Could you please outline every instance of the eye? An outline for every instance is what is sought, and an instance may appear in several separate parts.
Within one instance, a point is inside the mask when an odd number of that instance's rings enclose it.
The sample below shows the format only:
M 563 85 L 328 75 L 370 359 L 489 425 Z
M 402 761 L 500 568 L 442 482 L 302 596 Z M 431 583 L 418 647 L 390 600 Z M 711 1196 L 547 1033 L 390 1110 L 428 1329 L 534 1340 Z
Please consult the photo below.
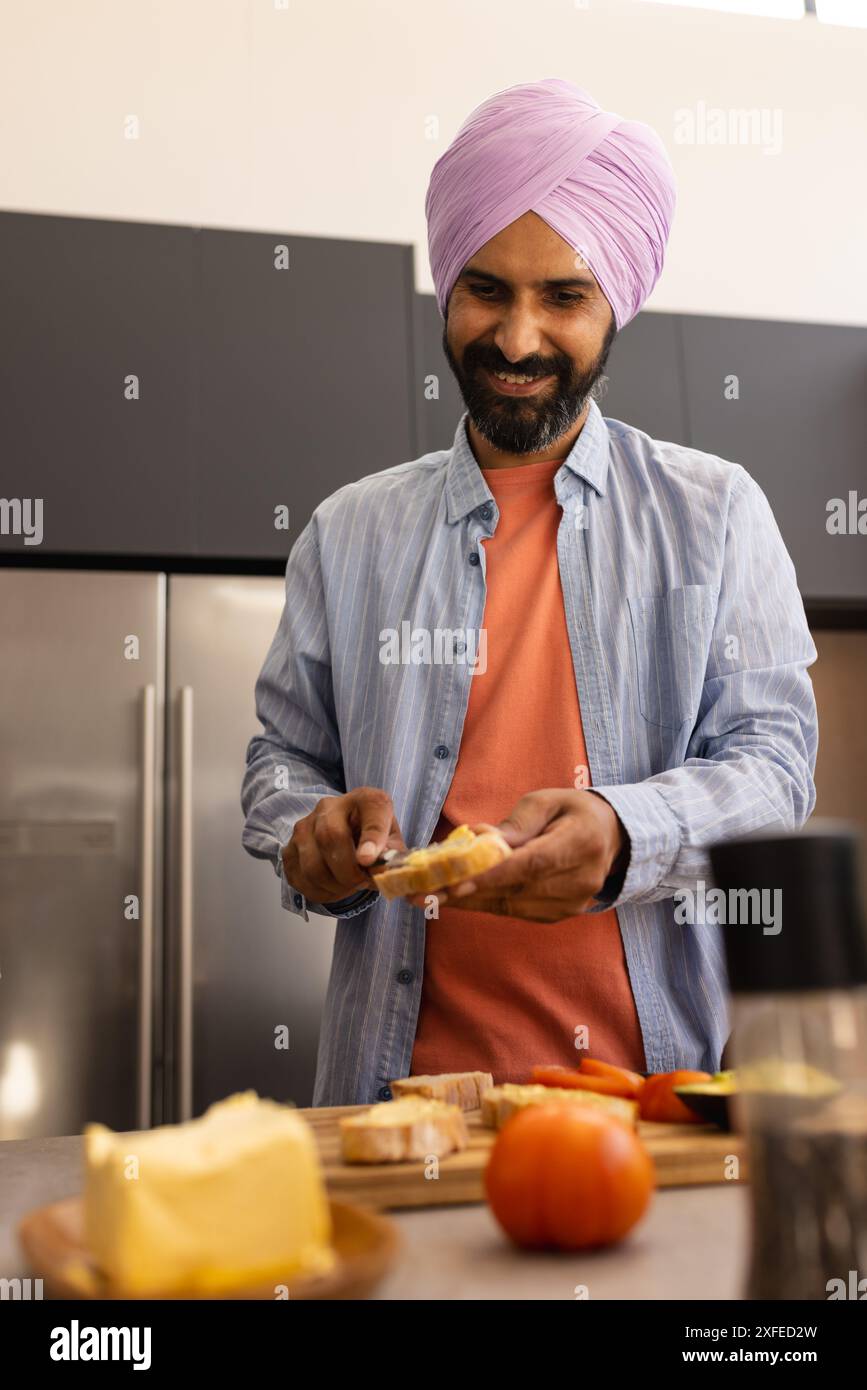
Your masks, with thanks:
M 556 308 L 566 309 L 571 308 L 584 301 L 585 296 L 580 293 L 561 290 L 556 292 L 553 302 Z M 477 297 L 490 302 L 498 292 L 498 287 L 487 283 L 470 283 L 469 288 L 471 293 Z

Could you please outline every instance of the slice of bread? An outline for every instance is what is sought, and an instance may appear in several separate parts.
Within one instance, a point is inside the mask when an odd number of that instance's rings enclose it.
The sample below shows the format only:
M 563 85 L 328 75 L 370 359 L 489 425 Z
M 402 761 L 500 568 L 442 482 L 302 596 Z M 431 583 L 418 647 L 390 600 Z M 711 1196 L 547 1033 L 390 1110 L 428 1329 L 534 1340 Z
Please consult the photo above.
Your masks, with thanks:
M 600 1093 L 569 1088 L 558 1088 L 532 1084 L 525 1085 L 506 1083 L 488 1090 L 482 1098 L 482 1121 L 485 1126 L 496 1129 L 500 1129 L 507 1119 L 518 1110 L 529 1106 L 562 1102 L 601 1110 L 624 1121 L 633 1127 L 637 1124 L 639 1106 L 635 1101 Z
M 452 830 L 445 840 L 391 858 L 386 867 L 371 869 L 377 888 L 386 899 L 433 892 L 437 889 L 478 875 L 493 867 L 512 853 L 511 848 L 495 826 L 482 827 L 478 833 L 465 824 Z
M 427 1159 L 431 1156 L 441 1157 L 467 1147 L 469 1136 L 463 1114 L 457 1106 L 418 1096 L 409 1096 L 375 1105 L 361 1115 L 345 1117 L 339 1121 L 342 1156 L 346 1163 L 377 1163 Z
M 493 1086 L 493 1075 L 484 1072 L 483 1071 L 443 1074 L 431 1076 L 413 1076 L 391 1081 L 390 1086 L 394 1098 L 415 1095 L 430 1099 L 435 1099 L 458 1106 L 462 1111 L 480 1109 L 483 1093 Z

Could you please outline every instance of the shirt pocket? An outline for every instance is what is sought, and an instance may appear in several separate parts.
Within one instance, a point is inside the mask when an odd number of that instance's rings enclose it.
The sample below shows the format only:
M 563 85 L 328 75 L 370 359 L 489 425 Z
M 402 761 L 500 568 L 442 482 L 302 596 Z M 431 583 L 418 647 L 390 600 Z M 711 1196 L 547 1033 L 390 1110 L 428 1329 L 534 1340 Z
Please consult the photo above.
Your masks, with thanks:
M 705 678 L 708 648 L 715 611 L 715 589 L 708 585 L 691 585 L 661 594 L 627 596 L 637 670 L 639 708 L 645 720 L 658 726 L 675 729 L 697 713 Z

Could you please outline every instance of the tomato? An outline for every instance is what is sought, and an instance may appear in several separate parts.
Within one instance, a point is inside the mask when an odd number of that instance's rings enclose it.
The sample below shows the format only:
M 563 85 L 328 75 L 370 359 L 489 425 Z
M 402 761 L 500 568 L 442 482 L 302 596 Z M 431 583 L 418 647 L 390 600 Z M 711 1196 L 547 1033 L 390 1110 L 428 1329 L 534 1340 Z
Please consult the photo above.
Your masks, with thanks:
M 485 1173 L 486 1195 L 494 1217 L 509 1237 L 523 1247 L 574 1250 L 603 1246 L 622 1239 L 645 1212 L 655 1186 L 655 1171 L 651 1158 L 634 1131 L 617 1120 L 567 1103 L 530 1106 L 512 1115 L 497 1135 Z
M 548 1086 L 591 1091 L 599 1093 L 635 1099 L 638 1093 L 634 1085 L 626 1080 L 610 1076 L 592 1076 L 577 1070 L 552 1064 L 532 1067 L 531 1082 Z
M 645 1083 L 645 1078 L 641 1074 L 601 1061 L 590 1058 L 583 1058 L 580 1064 L 579 1069 L 580 1074 L 614 1078 L 631 1088 L 629 1094 L 634 1098 L 638 1098 Z
M 710 1074 L 701 1071 L 677 1070 L 670 1073 L 653 1075 L 647 1079 L 640 1095 L 640 1116 L 641 1120 L 672 1123 L 705 1123 L 702 1119 L 686 1106 L 673 1092 L 673 1087 L 712 1079 Z

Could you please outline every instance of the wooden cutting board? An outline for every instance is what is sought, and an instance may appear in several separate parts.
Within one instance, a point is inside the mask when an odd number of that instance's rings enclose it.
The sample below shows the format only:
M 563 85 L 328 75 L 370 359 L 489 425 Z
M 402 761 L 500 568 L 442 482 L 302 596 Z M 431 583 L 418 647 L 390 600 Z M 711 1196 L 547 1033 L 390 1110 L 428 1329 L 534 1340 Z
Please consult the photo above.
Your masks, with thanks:
M 468 1112 L 466 1117 L 471 1139 L 468 1149 L 439 1160 L 437 1178 L 426 1174 L 425 1163 L 345 1164 L 341 1161 L 338 1122 L 340 1117 L 361 1112 L 369 1106 L 306 1108 L 299 1112 L 311 1125 L 319 1147 L 330 1196 L 383 1208 L 396 1208 L 484 1201 L 483 1173 L 496 1132 L 482 1126 L 480 1111 Z M 663 1124 L 639 1122 L 638 1131 L 653 1159 L 659 1187 L 705 1185 L 746 1179 L 747 1174 L 742 1137 L 721 1131 L 712 1126 Z M 739 1173 L 738 1179 L 728 1176 L 734 1167 Z M 731 1164 L 734 1156 L 740 1161 L 738 1165 Z

